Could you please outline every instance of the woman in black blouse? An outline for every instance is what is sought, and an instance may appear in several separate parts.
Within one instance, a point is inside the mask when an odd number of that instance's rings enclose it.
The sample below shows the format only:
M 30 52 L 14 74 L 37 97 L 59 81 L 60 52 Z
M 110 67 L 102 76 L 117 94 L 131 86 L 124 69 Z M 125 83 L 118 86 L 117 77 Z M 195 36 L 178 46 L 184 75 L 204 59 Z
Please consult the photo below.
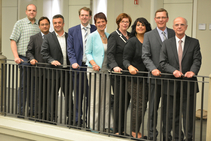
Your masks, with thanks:
M 122 63 L 123 57 L 123 52 L 126 41 L 129 39 L 129 32 L 127 32 L 127 30 L 130 26 L 132 21 L 130 16 L 125 13 L 121 13 L 116 19 L 116 23 L 118 27 L 118 29 L 110 34 L 108 38 L 107 58 L 108 64 L 109 69 L 115 72 L 119 73 L 123 70 L 125 69 Z M 111 85 L 113 86 L 114 96 L 114 133 L 119 134 L 124 134 L 124 122 L 127 122 L 123 119 L 125 119 L 125 113 L 129 104 L 130 99 L 130 95 L 125 93 L 125 80 L 123 76 L 120 83 L 120 76 L 118 75 L 114 75 L 116 76 L 112 76 Z M 127 100 L 125 104 L 125 102 L 125 96 L 126 94 Z M 120 124 L 120 129 L 119 127 Z M 126 108 L 125 107 L 126 104 Z
M 144 34 L 149 31 L 151 30 L 151 26 L 149 22 L 144 18 L 138 18 L 134 23 L 132 26 L 132 30 L 130 36 L 130 38 L 127 42 L 124 49 L 123 58 L 123 64 L 125 68 L 127 68 L 132 75 L 142 75 L 146 76 L 148 75 L 144 73 L 142 74 L 137 74 L 137 71 L 145 71 L 147 72 L 145 65 L 143 64 L 142 57 L 142 45 L 144 38 Z M 141 125 L 142 117 L 142 110 L 143 110 L 145 114 L 148 99 L 147 92 L 148 94 L 147 84 L 144 85 L 147 87 L 143 87 L 143 78 L 139 78 L 139 84 L 136 78 L 133 79 L 133 87 L 131 87 L 131 83 L 132 77 L 128 82 L 128 92 L 133 95 L 132 96 L 131 106 L 132 106 L 131 110 L 132 114 L 131 121 L 132 119 L 132 136 L 136 138 L 136 126 L 138 126 L 138 131 L 139 131 Z M 138 123 L 136 123 L 136 109 L 138 108 L 138 118 Z M 141 138 L 142 136 L 140 132 L 138 132 L 137 136 L 137 138 Z M 145 89 L 145 93 L 143 95 L 143 89 Z M 139 88 L 138 94 L 137 92 L 137 88 Z M 138 95 L 138 100 L 137 97 L 137 93 Z M 138 107 L 137 106 L 137 101 L 138 103 Z M 143 104 L 143 100 L 144 98 L 144 102 Z M 132 89 L 132 94 L 131 92 Z

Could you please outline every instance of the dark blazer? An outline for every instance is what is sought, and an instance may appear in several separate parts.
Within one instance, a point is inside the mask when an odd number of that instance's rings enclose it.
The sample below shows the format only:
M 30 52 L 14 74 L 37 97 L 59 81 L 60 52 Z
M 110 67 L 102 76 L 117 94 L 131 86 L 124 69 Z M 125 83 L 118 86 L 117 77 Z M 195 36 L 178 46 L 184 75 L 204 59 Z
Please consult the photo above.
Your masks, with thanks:
M 136 38 L 138 37 L 133 37 L 129 39 L 126 44 L 124 49 L 123 58 L 123 64 L 125 68 L 129 68 L 127 67 L 131 65 L 135 67 L 140 71 L 147 71 L 146 67 L 145 66 L 141 57 L 142 55 L 142 43 Z
M 67 46 L 68 60 L 69 60 L 71 64 L 78 63 L 81 67 L 83 56 L 83 42 L 81 30 L 81 26 L 80 24 L 78 25 L 71 28 L 70 27 L 68 31 Z M 90 24 L 91 27 L 90 32 L 91 33 L 95 31 L 96 29 L 96 27 L 95 26 Z
M 27 47 L 26 56 L 28 59 L 29 60 L 35 59 L 39 62 L 44 62 L 42 54 L 40 53 L 41 51 L 41 47 L 43 40 L 41 32 L 38 33 L 30 37 L 30 39 L 29 43 Z
M 201 61 L 202 57 L 201 55 L 199 41 L 196 39 L 186 36 L 183 52 L 182 61 L 181 66 L 182 64 L 182 73 L 184 74 L 189 71 L 191 71 L 195 73 L 195 75 L 197 75 L 200 69 L 201 65 Z M 179 70 L 179 66 L 178 55 L 177 50 L 176 41 L 175 37 L 169 39 L 164 41 L 163 44 L 160 54 L 160 64 L 164 72 L 169 73 L 174 74 L 172 73 L 176 70 Z M 194 83 L 190 83 L 190 90 L 191 94 L 194 94 Z M 173 82 L 171 82 L 170 85 L 170 94 L 173 94 L 174 86 Z M 180 78 L 178 79 L 188 80 L 192 80 L 197 81 L 197 78 L 195 77 L 191 78 Z M 184 83 L 183 88 L 184 92 L 187 93 L 187 83 Z M 175 79 L 174 76 L 169 77 Z M 198 83 L 197 85 L 197 93 L 198 91 Z M 170 76 L 165 76 L 168 77 Z
M 108 38 L 107 53 L 107 59 L 109 60 L 107 60 L 109 68 L 109 69 L 113 69 L 113 68 L 118 66 L 119 67 L 123 69 L 127 69 L 123 66 L 123 53 L 124 49 L 127 39 L 125 36 L 123 36 L 121 32 L 117 29 L 117 30 L 111 33 Z M 127 34 L 129 35 L 129 31 Z
M 61 48 L 59 42 L 55 33 L 55 31 L 54 31 L 51 33 L 47 34 L 44 38 L 41 48 L 41 53 L 43 56 L 43 57 L 46 61 L 46 63 L 50 63 L 55 60 L 59 61 L 62 65 L 63 63 L 63 56 Z M 66 45 L 67 47 L 67 39 L 68 35 L 65 31 Z M 67 65 L 70 65 L 70 63 L 68 59 L 68 55 L 67 57 Z M 50 67 L 54 67 L 56 66 L 52 66 Z

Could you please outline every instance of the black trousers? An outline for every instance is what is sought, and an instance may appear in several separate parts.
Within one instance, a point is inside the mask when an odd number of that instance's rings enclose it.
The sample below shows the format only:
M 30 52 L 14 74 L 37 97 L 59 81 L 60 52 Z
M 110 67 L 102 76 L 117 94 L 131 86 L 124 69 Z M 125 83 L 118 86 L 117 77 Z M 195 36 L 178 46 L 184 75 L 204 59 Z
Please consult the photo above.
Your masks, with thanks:
M 125 119 L 130 100 L 130 96 L 128 92 L 125 93 L 125 77 L 117 76 L 112 76 L 111 80 L 111 84 L 113 88 L 114 94 L 114 133 L 117 133 L 122 134 L 124 130 L 124 123 L 126 122 Z

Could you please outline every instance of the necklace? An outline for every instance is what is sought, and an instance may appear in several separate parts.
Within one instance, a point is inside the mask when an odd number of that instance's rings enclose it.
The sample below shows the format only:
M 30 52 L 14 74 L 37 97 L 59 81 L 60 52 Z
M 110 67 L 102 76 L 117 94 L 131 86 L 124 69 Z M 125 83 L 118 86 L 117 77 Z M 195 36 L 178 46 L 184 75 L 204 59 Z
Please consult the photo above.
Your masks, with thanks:
M 127 32 L 126 35 L 123 36 L 127 37 L 128 36 Z
M 100 34 L 100 37 L 104 40 L 108 39 L 107 38 L 106 36 L 104 37 L 103 38 Z M 105 35 L 105 34 L 104 33 L 104 35 Z

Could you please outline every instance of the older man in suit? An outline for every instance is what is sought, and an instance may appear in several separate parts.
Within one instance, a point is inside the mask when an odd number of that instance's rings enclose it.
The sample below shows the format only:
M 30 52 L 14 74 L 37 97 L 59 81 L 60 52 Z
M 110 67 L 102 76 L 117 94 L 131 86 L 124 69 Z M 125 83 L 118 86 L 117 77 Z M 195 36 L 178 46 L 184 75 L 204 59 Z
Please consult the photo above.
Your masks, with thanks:
M 173 28 L 175 32 L 176 36 L 165 41 L 164 42 L 160 54 L 160 64 L 162 68 L 165 72 L 173 74 L 173 79 L 177 78 L 180 80 L 184 80 L 182 88 L 179 80 L 175 83 L 172 81 L 170 81 L 169 86 L 169 98 L 170 102 L 169 107 L 169 113 L 172 114 L 171 111 L 173 111 L 173 100 L 176 99 L 175 127 L 174 140 L 179 140 L 179 132 L 181 132 L 181 140 L 183 140 L 184 136 L 182 131 L 179 131 L 179 122 L 180 106 L 182 105 L 183 123 L 184 131 L 186 134 L 186 138 L 188 141 L 192 141 L 193 135 L 193 124 L 194 108 L 194 96 L 198 91 L 197 78 L 193 76 L 197 75 L 200 69 L 202 56 L 201 55 L 199 41 L 184 34 L 187 28 L 187 22 L 185 18 L 179 17 L 174 20 Z M 169 124 L 172 124 L 172 115 L 170 115 Z M 164 93 L 168 94 L 166 90 L 164 90 Z M 181 96 L 182 98 L 182 103 L 180 101 Z M 174 85 L 176 85 L 176 89 L 174 89 Z M 188 103 L 188 99 L 189 101 L 189 106 Z M 185 110 L 189 109 L 189 111 Z M 187 114 L 189 117 L 188 119 Z
M 51 92 L 50 93 L 50 98 L 51 102 L 49 102 L 49 107 L 51 107 L 51 118 L 50 116 L 51 121 L 56 121 L 57 114 L 55 114 L 55 106 L 57 105 L 56 100 L 59 88 L 61 87 L 61 90 L 64 92 L 66 105 L 67 107 L 66 112 L 66 116 L 68 116 L 68 113 L 69 101 L 71 105 L 72 103 L 69 99 L 69 88 L 72 83 L 70 83 L 70 76 L 69 69 L 67 65 L 70 65 L 67 54 L 67 38 L 68 34 L 63 30 L 64 24 L 64 18 L 62 15 L 58 14 L 58 15 L 53 16 L 53 22 L 54 32 L 47 34 L 44 38 L 41 48 L 41 54 L 43 55 L 43 59 L 45 59 L 47 63 L 50 63 L 52 68 L 56 68 L 50 70 L 50 78 L 48 78 L 49 82 L 53 81 L 53 82 L 50 88 Z M 56 76 L 57 76 L 55 70 L 57 70 L 60 72 L 57 79 Z
M 89 23 L 90 20 L 92 15 L 92 11 L 88 8 L 86 7 L 84 7 L 79 10 L 79 18 L 81 22 L 82 23 L 78 25 L 70 28 L 68 32 L 67 47 L 68 57 L 73 69 L 77 69 L 77 70 L 82 72 L 87 71 L 86 64 L 85 64 L 87 59 L 86 58 L 85 52 L 86 48 L 86 42 L 88 35 L 96 30 L 96 28 L 94 25 L 90 24 Z M 79 109 L 79 107 L 82 107 L 82 103 L 83 95 L 84 94 L 88 95 L 88 84 L 86 81 L 86 90 L 82 89 L 84 88 L 84 77 L 86 77 L 86 73 L 82 73 L 81 81 L 81 85 L 79 85 L 79 73 L 76 73 L 77 76 L 73 75 L 73 85 L 75 80 L 75 76 L 77 80 L 76 86 L 76 90 L 74 90 L 76 98 L 75 109 L 76 107 L 76 111 L 75 120 L 79 127 L 82 122 L 81 118 L 82 112 L 82 108 Z M 79 89 L 81 89 L 81 97 L 79 100 Z M 80 88 L 78 87 L 81 86 Z
M 30 40 L 27 48 L 26 55 L 26 56 L 30 62 L 31 65 L 34 65 L 38 63 L 42 63 L 44 62 L 43 57 L 40 52 L 41 52 L 41 47 L 44 37 L 44 35 L 46 35 L 49 33 L 50 23 L 49 19 L 46 17 L 41 17 L 38 22 L 39 27 L 41 31 L 41 32 L 38 33 L 30 37 Z M 36 67 L 32 69 L 32 72 L 35 77 L 35 82 L 37 78 L 37 82 L 41 85 L 39 85 L 40 87 L 39 88 L 37 84 L 35 84 L 35 95 L 38 99 L 38 106 L 41 105 L 41 111 L 38 112 L 40 112 L 42 111 L 43 99 L 43 92 L 47 93 L 46 92 L 46 87 L 44 83 L 43 85 L 43 71 L 41 68 L 40 72 L 40 76 L 38 72 L 40 71 Z M 38 75 L 35 75 L 35 69 L 37 73 L 36 74 Z M 44 108 L 43 111 L 44 112 L 45 112 Z M 39 66 L 41 66 L 40 64 Z M 34 69 L 34 73 L 33 71 Z M 39 108 L 38 110 L 40 110 Z
M 142 48 L 142 58 L 145 65 L 148 70 L 152 75 L 155 79 L 151 79 L 151 85 L 149 104 L 150 102 L 149 108 L 149 112 L 150 116 L 149 121 L 149 138 L 147 139 L 153 140 L 153 137 L 156 138 L 158 134 L 158 131 L 156 130 L 157 122 L 157 112 L 161 95 L 161 88 L 160 81 L 157 81 L 157 85 L 155 85 L 155 81 L 156 77 L 160 77 L 161 69 L 159 65 L 160 50 L 162 46 L 162 42 L 166 39 L 173 37 L 175 34 L 173 30 L 166 27 L 166 23 L 168 22 L 169 16 L 168 18 L 168 13 L 165 9 L 161 8 L 162 9 L 158 9 L 155 13 L 155 17 L 154 19 L 157 25 L 157 27 L 153 30 L 149 32 L 147 32 L 144 36 L 144 40 Z M 156 113 L 155 115 L 153 114 Z

